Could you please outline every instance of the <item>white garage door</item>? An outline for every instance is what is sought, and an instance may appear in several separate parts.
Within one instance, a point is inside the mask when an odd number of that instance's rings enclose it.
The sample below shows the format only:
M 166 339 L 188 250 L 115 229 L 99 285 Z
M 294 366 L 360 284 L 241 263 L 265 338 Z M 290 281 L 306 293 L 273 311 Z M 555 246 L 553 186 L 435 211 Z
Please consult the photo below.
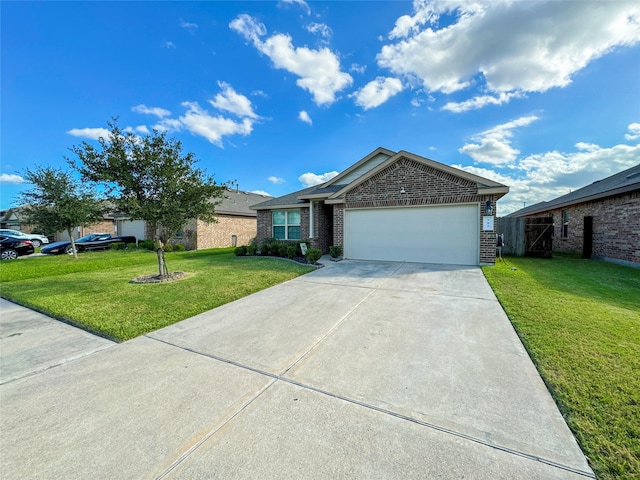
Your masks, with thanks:
M 479 208 L 477 204 L 467 205 L 366 209 L 345 210 L 344 223 L 344 257 L 352 259 L 398 261 L 469 265 L 479 265 Z

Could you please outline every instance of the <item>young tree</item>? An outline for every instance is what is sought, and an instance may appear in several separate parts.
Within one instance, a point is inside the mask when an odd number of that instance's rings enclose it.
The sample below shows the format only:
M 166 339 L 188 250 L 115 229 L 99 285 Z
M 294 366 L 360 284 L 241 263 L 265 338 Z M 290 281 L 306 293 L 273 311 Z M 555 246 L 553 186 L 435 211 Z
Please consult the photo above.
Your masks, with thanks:
M 74 228 L 80 226 L 85 227 L 100 222 L 103 218 L 104 204 L 91 187 L 77 179 L 70 172 L 50 167 L 37 167 L 33 170 L 27 170 L 25 176 L 27 182 L 33 184 L 33 188 L 23 192 L 18 196 L 18 202 L 23 205 L 25 220 L 32 225 L 36 225 L 48 232 L 66 231 L 70 237 L 74 258 L 78 257 L 72 232 Z
M 164 255 L 164 247 L 168 239 L 193 219 L 214 222 L 215 207 L 224 193 L 225 185 L 218 185 L 211 176 L 207 176 L 202 170 L 195 167 L 197 161 L 193 153 L 182 154 L 182 145 L 178 140 L 166 137 L 166 133 L 154 130 L 151 135 L 140 137 L 122 130 L 117 124 L 117 118 L 108 123 L 110 129 L 109 138 L 100 138 L 98 148 L 85 142 L 70 149 L 78 156 L 78 161 L 69 161 L 86 180 L 104 184 L 111 199 L 119 210 L 134 220 L 141 219 L 149 223 L 153 229 L 158 261 L 158 271 L 160 278 L 169 274 Z

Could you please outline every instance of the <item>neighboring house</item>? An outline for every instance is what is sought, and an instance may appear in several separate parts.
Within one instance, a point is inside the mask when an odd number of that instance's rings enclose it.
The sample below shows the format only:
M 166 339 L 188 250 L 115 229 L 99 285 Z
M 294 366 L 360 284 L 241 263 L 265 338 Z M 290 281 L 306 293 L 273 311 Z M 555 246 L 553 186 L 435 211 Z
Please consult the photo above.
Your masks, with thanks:
M 0 211 L 0 229 L 10 229 L 17 230 L 21 231 L 21 224 L 20 220 L 19 213 L 16 209 L 9 209 Z
M 586 258 L 602 259 L 640 268 L 640 164 L 629 169 L 596 182 L 550 201 L 538 203 L 508 215 L 516 217 L 553 217 L 554 235 L 553 247 L 554 251 L 581 253 Z
M 247 245 L 256 238 L 257 230 L 257 213 L 250 207 L 257 203 L 262 202 L 271 197 L 265 195 L 242 191 L 235 189 L 228 189 L 215 210 L 216 223 L 209 223 L 198 220 L 191 221 L 182 232 L 177 232 L 176 236 L 169 240 L 170 243 L 182 243 L 189 250 L 198 249 L 228 247 L 243 245 Z M 147 238 L 153 238 L 152 232 L 148 232 Z
M 254 206 L 258 213 L 258 242 L 270 238 L 294 240 L 309 240 L 311 244 L 326 253 L 331 245 L 343 246 L 344 258 L 355 259 L 399 261 L 471 265 L 495 263 L 495 246 L 496 234 L 494 228 L 496 201 L 508 192 L 507 186 L 405 151 L 395 152 L 382 148 L 378 148 L 326 183 L 263 202 Z

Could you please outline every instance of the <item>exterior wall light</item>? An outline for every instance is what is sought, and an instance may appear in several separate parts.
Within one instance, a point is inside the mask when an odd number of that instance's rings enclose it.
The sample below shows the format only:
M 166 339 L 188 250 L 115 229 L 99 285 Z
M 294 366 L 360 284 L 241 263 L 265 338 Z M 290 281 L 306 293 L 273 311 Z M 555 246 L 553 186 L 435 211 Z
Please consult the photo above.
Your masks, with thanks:
M 487 200 L 485 206 L 485 214 L 489 216 L 491 216 L 493 213 L 493 209 L 490 200 Z
M 406 192 L 405 188 L 403 186 L 400 191 L 401 194 L 405 194 Z

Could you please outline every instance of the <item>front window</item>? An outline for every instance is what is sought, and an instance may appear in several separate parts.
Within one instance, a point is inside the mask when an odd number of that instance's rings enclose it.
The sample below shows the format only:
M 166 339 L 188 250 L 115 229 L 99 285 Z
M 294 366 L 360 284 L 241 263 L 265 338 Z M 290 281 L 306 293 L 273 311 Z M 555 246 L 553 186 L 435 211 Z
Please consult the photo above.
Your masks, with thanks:
M 290 210 L 286 211 L 272 211 L 273 238 L 280 240 L 300 240 L 300 210 Z

